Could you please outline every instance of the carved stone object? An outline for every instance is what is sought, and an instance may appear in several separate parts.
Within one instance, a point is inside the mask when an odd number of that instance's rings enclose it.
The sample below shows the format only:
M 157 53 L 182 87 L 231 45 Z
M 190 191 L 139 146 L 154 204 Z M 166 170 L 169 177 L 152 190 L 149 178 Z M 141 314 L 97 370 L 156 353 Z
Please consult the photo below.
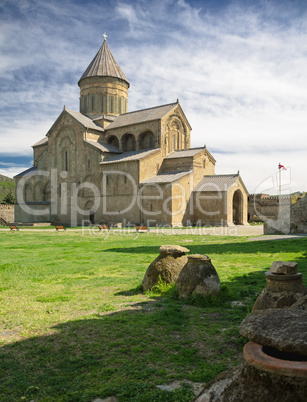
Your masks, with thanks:
M 307 290 L 302 279 L 302 274 L 297 272 L 297 263 L 293 262 L 287 262 L 275 261 L 272 265 L 269 271 L 265 272 L 266 280 L 266 285 L 254 304 L 252 311 L 261 310 L 265 310 L 271 308 L 288 308 L 307 294 Z
M 149 290 L 159 282 L 160 278 L 163 282 L 170 283 L 175 283 L 182 269 L 188 260 L 185 254 L 191 250 L 184 247 L 177 245 L 162 245 L 159 250 L 160 252 L 159 256 L 150 264 L 146 272 L 142 283 L 143 285 L 143 291 Z
M 208 256 L 199 254 L 187 256 L 188 260 L 187 264 L 183 268 L 178 278 L 177 285 L 178 292 L 181 298 L 187 298 L 191 295 L 197 294 L 203 296 L 213 295 L 217 296 L 220 290 L 220 282 L 219 277 L 214 267 L 211 262 L 211 260 Z

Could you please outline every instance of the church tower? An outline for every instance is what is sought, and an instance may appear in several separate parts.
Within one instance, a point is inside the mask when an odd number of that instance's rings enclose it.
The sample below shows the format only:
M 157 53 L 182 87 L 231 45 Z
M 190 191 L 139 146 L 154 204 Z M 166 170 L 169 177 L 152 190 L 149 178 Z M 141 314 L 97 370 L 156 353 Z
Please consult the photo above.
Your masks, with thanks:
M 108 47 L 105 34 L 104 42 L 80 79 L 78 83 L 80 90 L 80 112 L 94 119 L 109 117 L 111 118 L 127 112 L 128 94 L 129 82 Z

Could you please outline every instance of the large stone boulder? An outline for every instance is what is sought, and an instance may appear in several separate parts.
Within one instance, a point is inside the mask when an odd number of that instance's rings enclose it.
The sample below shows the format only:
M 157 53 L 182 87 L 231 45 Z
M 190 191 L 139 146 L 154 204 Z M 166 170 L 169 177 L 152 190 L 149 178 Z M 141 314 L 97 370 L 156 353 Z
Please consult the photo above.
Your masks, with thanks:
M 184 247 L 177 245 L 162 245 L 159 250 L 160 254 L 149 266 L 146 272 L 142 283 L 143 287 L 143 291 L 149 290 L 159 282 L 160 278 L 164 282 L 169 283 L 175 283 L 182 269 L 187 262 L 187 257 L 185 254 L 191 250 Z
M 281 351 L 307 356 L 307 310 L 289 309 L 269 309 L 265 311 L 257 311 L 247 316 L 242 322 L 239 330 L 241 335 L 264 346 L 272 347 Z
M 183 298 L 187 298 L 191 295 L 197 294 L 202 296 L 206 296 L 213 295 L 217 296 L 220 290 L 220 282 L 219 277 L 214 267 L 211 262 L 211 260 L 208 256 L 197 254 L 187 256 L 188 261 L 180 273 L 177 282 L 177 288 L 179 293 L 179 297 Z

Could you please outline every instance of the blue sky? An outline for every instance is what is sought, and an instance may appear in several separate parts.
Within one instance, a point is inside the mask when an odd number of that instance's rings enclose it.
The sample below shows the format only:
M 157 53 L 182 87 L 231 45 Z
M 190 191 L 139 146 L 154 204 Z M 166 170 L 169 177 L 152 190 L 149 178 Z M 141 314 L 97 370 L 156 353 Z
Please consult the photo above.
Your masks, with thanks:
M 240 173 L 250 193 L 259 192 L 278 193 L 276 174 L 279 161 L 289 169 L 283 173 L 283 192 L 306 190 L 307 120 L 306 108 L 307 104 L 307 0 L 270 1 L 186 0 L 82 1 L 0 0 L 0 173 L 11 177 L 32 164 L 32 145 L 43 137 L 66 105 L 68 109 L 79 110 L 79 93 L 78 80 L 102 44 L 104 31 L 108 36 L 108 45 L 131 84 L 129 91 L 129 111 L 179 101 L 192 127 L 192 147 L 205 144 L 217 160 L 216 174 Z

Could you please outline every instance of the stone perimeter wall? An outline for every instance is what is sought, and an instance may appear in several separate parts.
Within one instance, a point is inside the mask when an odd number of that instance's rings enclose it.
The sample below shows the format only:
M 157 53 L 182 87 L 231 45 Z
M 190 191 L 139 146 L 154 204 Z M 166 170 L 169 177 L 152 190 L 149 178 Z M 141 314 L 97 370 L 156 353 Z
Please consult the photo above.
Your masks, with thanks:
M 10 221 L 10 223 L 14 222 L 14 215 L 15 205 L 10 205 L 0 204 L 0 224 L 2 219 L 9 223 Z
M 278 220 L 269 220 L 265 223 L 264 228 L 264 234 L 271 234 L 300 233 L 302 234 L 307 233 L 307 196 L 302 198 L 281 213 Z
M 253 221 L 258 222 L 263 221 L 259 215 L 263 215 L 267 218 L 273 219 L 277 219 L 279 211 L 279 196 L 271 196 L 267 194 L 250 194 L 248 198 L 248 213 L 249 221 Z M 282 196 L 281 199 L 282 205 L 282 209 L 289 208 L 290 204 L 290 196 Z

